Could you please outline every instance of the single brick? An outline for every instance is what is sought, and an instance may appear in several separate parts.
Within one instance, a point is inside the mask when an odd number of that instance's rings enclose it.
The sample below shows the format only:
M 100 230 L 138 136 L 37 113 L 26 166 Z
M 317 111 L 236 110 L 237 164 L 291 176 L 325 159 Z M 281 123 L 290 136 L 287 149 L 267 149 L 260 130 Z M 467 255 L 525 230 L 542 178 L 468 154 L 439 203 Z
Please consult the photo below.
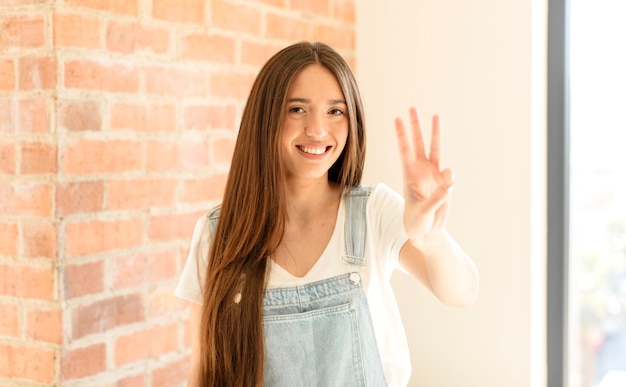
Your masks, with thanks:
M 167 52 L 169 47 L 169 31 L 163 28 L 147 27 L 138 23 L 118 22 L 111 21 L 107 27 L 106 43 L 108 50 L 128 54 L 146 50 L 153 53 L 162 54 Z
M 181 97 L 204 97 L 208 95 L 208 88 L 206 82 L 206 75 L 205 68 L 201 67 L 197 67 L 192 69 L 173 67 L 150 67 L 145 69 L 146 85 L 146 91 L 150 94 Z
M 231 37 L 209 34 L 202 34 L 196 33 L 182 37 L 182 58 L 194 60 L 199 60 L 222 63 L 231 64 L 235 63 L 235 39 Z
M 330 11 L 330 0 L 318 0 L 314 1 L 306 0 L 290 0 L 290 8 L 296 11 L 319 15 L 324 16 L 331 16 Z
M 100 101 L 88 100 L 82 99 L 80 100 L 60 100 L 57 105 L 59 127 L 71 131 L 102 131 L 102 109 Z
M 57 149 L 56 144 L 52 144 L 43 142 L 27 142 L 22 144 L 21 151 L 21 156 L 20 173 L 25 174 L 36 174 L 57 173 Z
M 42 341 L 55 344 L 61 344 L 62 338 L 62 323 L 61 310 L 32 310 L 27 312 L 26 320 L 27 334 L 28 337 L 38 341 Z
M 128 140 L 92 140 L 83 139 L 79 140 L 70 140 L 65 145 L 65 154 L 63 160 L 64 161 L 62 170 L 68 174 L 83 174 L 134 171 L 140 170 L 142 166 L 142 147 L 140 142 Z
M 0 174 L 8 174 L 12 175 L 16 173 L 16 155 L 17 155 L 15 142 L 2 142 L 0 145 Z
M 242 101 L 246 100 L 255 78 L 255 75 L 250 73 L 245 73 L 235 70 L 228 71 L 220 70 L 219 71 L 213 72 L 210 77 L 211 90 L 211 94 L 216 97 L 233 99 L 237 99 Z
M 119 337 L 115 345 L 114 355 L 115 363 L 117 366 L 148 358 L 153 358 L 176 351 L 178 346 L 178 332 L 176 324 L 169 324 L 171 325 L 160 326 L 126 335 Z M 158 340 L 153 339 L 158 337 Z
M 185 108 L 184 113 L 184 129 L 189 130 L 227 129 L 232 130 L 236 129 L 236 107 L 232 105 L 218 106 L 193 105 Z
M 78 89 L 104 91 L 124 93 L 137 93 L 139 90 L 139 71 L 134 64 L 122 64 L 107 62 L 97 62 L 85 60 L 75 60 L 65 63 L 65 87 L 72 89 Z
M 110 122 L 111 129 L 122 129 L 131 130 L 139 132 L 173 132 L 177 130 L 176 115 L 176 106 L 171 104 L 123 103 L 115 103 L 110 106 L 110 113 L 111 117 Z
M 142 179 L 109 180 L 108 185 L 108 209 L 112 209 L 116 210 L 123 209 L 148 209 L 152 207 L 163 206 L 170 206 L 175 203 L 176 187 L 177 183 L 175 179 L 144 178 Z
M 187 381 L 189 362 L 189 358 L 186 357 L 182 359 L 173 361 L 152 371 L 152 380 L 154 385 L 163 386 L 171 386 L 183 384 Z
M 68 222 L 66 226 L 65 239 L 66 252 L 69 257 L 75 257 L 89 254 L 93 254 L 113 250 L 140 246 L 142 242 L 143 226 L 143 222 L 141 218 L 129 218 L 131 219 L 111 220 L 99 220 L 72 222 Z
M 11 48 L 17 48 L 19 49 L 40 47 L 44 45 L 45 41 L 45 23 L 43 17 L 15 16 L 7 18 L 5 17 L 0 18 L 0 31 L 3 31 L 0 35 L 0 51 Z
M 105 344 L 101 343 L 87 347 L 63 351 L 61 358 L 61 380 L 66 381 L 98 374 L 106 369 L 106 348 Z
M 18 102 L 19 132 L 24 133 L 45 133 L 49 132 L 49 124 L 50 120 L 47 102 L 49 101 L 46 97 L 20 100 Z
M 211 21 L 214 26 L 224 29 L 237 32 L 239 34 L 247 34 L 255 36 L 260 36 L 262 31 L 262 14 L 259 8 L 238 4 L 223 0 L 219 0 L 211 2 Z
M 59 184 L 56 188 L 56 215 L 63 217 L 68 215 L 77 213 L 94 212 L 100 211 L 103 207 L 104 187 L 104 182 L 100 180 L 96 181 L 72 182 L 64 182 Z
M 282 45 L 273 44 L 261 43 L 249 41 L 245 41 L 242 43 L 241 54 L 241 62 L 244 64 L 259 67 L 263 65 L 267 60 L 282 48 Z
M 18 227 L 17 223 L 7 222 L 0 222 L 0 255 L 11 256 L 17 256 L 18 252 Z
M 19 90 L 52 90 L 56 88 L 57 84 L 57 65 L 56 58 L 51 56 L 41 57 L 24 57 L 19 60 Z
M 138 16 L 139 6 L 139 0 L 68 0 L 64 0 L 64 4 L 67 6 L 90 8 L 109 12 L 117 14 Z
M 106 332 L 117 327 L 122 326 L 141 321 L 145 319 L 145 313 L 142 298 L 140 294 L 129 294 L 131 295 L 117 296 L 102 300 L 96 301 L 90 304 L 80 306 L 72 311 L 72 339 L 78 339 L 90 334 Z
M 0 336 L 11 336 L 16 337 L 19 333 L 19 310 L 17 305 L 8 304 L 0 303 Z
M 137 286 L 149 283 L 154 283 L 165 280 L 176 279 L 178 275 L 177 267 L 178 255 L 177 251 L 172 249 L 163 251 L 147 251 L 128 256 L 123 256 L 110 261 L 110 274 L 112 282 L 114 288 L 118 289 Z
M 52 383 L 54 375 L 55 351 L 47 349 L 24 345 L 18 346 L 0 344 L 0 377 L 12 379 L 21 379 L 48 384 Z
M 236 139 L 232 137 L 218 137 L 212 139 L 210 143 L 210 152 L 212 156 L 211 159 L 213 165 L 220 166 L 228 166 L 231 162 Z
M 332 5 L 332 19 L 340 21 L 350 24 L 355 24 L 355 4 L 354 0 L 333 0 Z
M 150 297 L 150 317 L 162 317 L 176 315 L 181 315 L 184 310 L 189 306 L 189 302 L 181 299 L 175 296 L 170 287 L 151 292 Z
M 200 24 L 204 23 L 205 6 L 209 3 L 203 0 L 186 0 L 183 2 L 176 0 L 152 0 L 152 10 L 154 18 L 164 20 L 185 23 L 191 23 Z
M 14 61 L 11 59 L 4 59 L 0 61 L 0 90 L 14 90 L 16 85 L 16 77 L 14 65 Z
M 4 264 L 0 264 L 0 294 L 7 296 L 29 299 L 50 300 L 53 298 L 53 283 L 54 271 L 52 267 L 35 267 L 31 266 L 14 264 L 8 265 Z
M 3 135 L 5 133 L 11 133 L 16 132 L 17 127 L 17 123 L 16 116 L 14 112 L 13 105 L 14 98 L 8 98 L 0 98 L 0 135 Z
M 21 215 L 50 216 L 52 211 L 51 200 L 52 192 L 51 183 L 46 183 L 19 181 L 11 182 L 0 182 L 0 213 L 7 215 Z
M 146 145 L 146 169 L 149 171 L 170 171 L 197 168 L 204 168 L 209 165 L 208 150 L 208 146 L 207 141 L 203 139 L 186 138 L 177 140 L 163 141 L 149 141 Z
M 200 178 L 184 179 L 183 184 L 182 201 L 188 203 L 193 203 L 211 201 L 217 201 L 222 199 L 228 176 L 225 172 L 218 174 L 214 174 L 207 178 Z
M 64 299 L 67 300 L 77 297 L 102 292 L 104 289 L 104 262 L 100 260 L 99 261 L 81 264 L 73 264 L 65 265 L 62 269 L 62 285 L 64 289 Z
M 43 221 L 37 222 L 33 221 L 25 222 L 22 223 L 23 236 L 22 234 L 22 254 L 26 257 L 43 257 L 53 259 L 57 258 L 57 227 L 55 223 L 47 221 Z
M 337 50 L 353 50 L 355 45 L 355 33 L 353 28 L 337 26 L 328 24 L 318 24 L 313 27 L 313 34 L 316 38 L 316 40 L 322 41 L 328 44 Z
M 198 212 L 193 213 L 154 215 L 150 217 L 149 222 L 149 232 L 148 230 L 150 240 L 170 241 L 171 240 L 188 240 L 191 233 L 197 220 L 202 214 Z
M 310 22 L 306 19 L 280 14 L 268 13 L 266 16 L 266 36 L 273 39 L 282 39 L 294 41 L 305 39 L 311 39 L 311 30 L 312 30 Z
M 60 14 L 58 13 L 54 15 L 54 43 L 56 47 L 98 48 L 100 45 L 100 38 L 101 22 L 99 18 L 86 15 L 76 14 Z

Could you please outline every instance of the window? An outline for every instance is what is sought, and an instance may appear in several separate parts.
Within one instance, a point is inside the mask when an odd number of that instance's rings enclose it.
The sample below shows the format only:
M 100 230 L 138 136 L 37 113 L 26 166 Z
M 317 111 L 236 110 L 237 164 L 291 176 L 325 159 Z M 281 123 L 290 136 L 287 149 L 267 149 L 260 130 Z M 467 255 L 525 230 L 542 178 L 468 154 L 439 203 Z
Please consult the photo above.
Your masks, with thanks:
M 626 151 L 626 118 L 626 50 L 622 49 L 626 35 L 626 26 L 622 21 L 626 15 L 626 2 L 621 0 L 550 0 L 549 41 L 549 86 L 548 227 L 549 231 L 548 274 L 548 386 L 603 387 L 626 386 Z

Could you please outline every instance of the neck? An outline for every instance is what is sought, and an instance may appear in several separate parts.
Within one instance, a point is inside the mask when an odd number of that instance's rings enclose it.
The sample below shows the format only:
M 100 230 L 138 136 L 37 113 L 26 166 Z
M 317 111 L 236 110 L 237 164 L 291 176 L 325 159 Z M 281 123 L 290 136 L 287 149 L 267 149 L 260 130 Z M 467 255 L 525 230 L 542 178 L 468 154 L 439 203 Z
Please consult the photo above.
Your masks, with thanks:
M 287 182 L 286 191 L 287 206 L 288 216 L 290 220 L 300 219 L 305 221 L 320 213 L 322 209 L 326 208 L 330 205 L 338 202 L 342 191 L 341 187 L 329 181 L 325 178 L 319 179 L 296 180 L 292 179 Z

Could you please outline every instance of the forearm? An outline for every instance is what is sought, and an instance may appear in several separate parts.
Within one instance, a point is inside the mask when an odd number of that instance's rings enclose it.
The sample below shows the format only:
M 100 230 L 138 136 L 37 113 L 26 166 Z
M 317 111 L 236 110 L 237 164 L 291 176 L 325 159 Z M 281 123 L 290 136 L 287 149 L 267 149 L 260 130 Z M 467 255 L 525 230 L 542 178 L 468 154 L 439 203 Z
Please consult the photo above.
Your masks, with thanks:
M 401 252 L 401 263 L 406 270 L 425 284 L 440 301 L 447 305 L 454 306 L 467 306 L 473 304 L 477 298 L 479 286 L 479 278 L 476 266 L 465 252 L 444 229 L 432 230 L 426 237 L 416 241 L 410 240 L 406 243 Z

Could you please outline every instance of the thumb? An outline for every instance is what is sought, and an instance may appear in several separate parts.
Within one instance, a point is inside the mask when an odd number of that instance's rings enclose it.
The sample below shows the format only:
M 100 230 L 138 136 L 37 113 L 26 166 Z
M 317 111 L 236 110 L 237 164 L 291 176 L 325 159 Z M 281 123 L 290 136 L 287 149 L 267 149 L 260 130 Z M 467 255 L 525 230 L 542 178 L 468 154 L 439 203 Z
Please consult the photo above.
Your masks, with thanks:
M 440 185 L 422 204 L 423 208 L 423 212 L 427 213 L 430 212 L 434 212 L 438 211 L 440 207 L 446 203 L 449 198 L 452 189 L 452 185 Z
M 426 211 L 437 211 L 448 199 L 450 194 L 453 189 L 454 185 L 454 175 L 453 171 L 449 169 L 446 169 L 441 172 L 441 179 L 438 187 L 423 204 Z
M 455 176 L 454 172 L 450 169 L 446 169 L 442 171 L 441 172 L 442 181 L 441 184 L 451 188 L 454 183 L 455 177 Z

